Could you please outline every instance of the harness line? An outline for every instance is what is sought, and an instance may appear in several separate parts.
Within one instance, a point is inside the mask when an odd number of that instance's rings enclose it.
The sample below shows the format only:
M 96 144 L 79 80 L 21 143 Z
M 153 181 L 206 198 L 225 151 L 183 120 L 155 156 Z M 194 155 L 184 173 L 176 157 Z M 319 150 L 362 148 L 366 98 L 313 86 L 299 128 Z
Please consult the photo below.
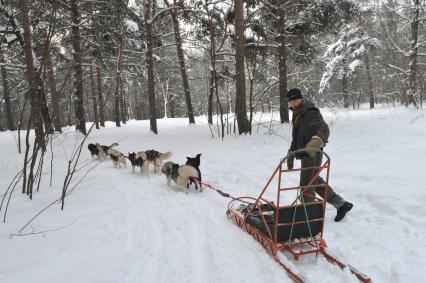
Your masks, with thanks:
M 220 190 L 209 184 L 203 182 L 198 179 L 198 178 L 193 177 L 189 179 L 193 180 L 196 183 L 201 186 L 203 186 L 206 188 L 208 188 L 215 191 L 221 195 L 223 197 L 230 198 L 234 200 L 234 201 L 238 201 L 243 203 L 252 204 L 252 203 L 245 201 L 239 199 L 234 197 L 227 193 Z

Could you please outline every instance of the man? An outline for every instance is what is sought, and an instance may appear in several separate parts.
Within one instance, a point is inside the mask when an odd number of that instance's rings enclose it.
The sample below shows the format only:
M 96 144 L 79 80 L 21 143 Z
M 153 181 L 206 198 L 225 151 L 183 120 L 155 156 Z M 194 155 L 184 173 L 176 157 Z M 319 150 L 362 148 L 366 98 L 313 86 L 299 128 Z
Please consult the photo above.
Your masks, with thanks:
M 290 108 L 293 112 L 292 125 L 293 123 L 292 138 L 291 145 L 289 151 L 293 151 L 304 148 L 322 149 L 328 141 L 329 133 L 329 129 L 322 116 L 318 108 L 311 102 L 304 100 L 300 90 L 298 89 L 290 89 L 287 94 Z M 301 168 L 316 167 L 322 165 L 322 152 L 314 151 L 309 152 L 295 155 L 297 156 L 290 155 L 287 161 L 288 169 L 292 170 L 294 162 L 294 158 L 301 159 Z M 340 221 L 345 217 L 346 213 L 352 209 L 353 204 L 346 201 L 340 196 L 330 187 L 328 187 L 327 201 L 337 209 L 337 214 L 335 218 L 336 223 Z M 324 196 L 324 187 L 318 187 L 304 190 L 303 196 L 305 202 L 311 202 L 316 200 L 314 198 L 315 192 L 322 197 Z M 304 186 L 308 184 L 312 177 L 316 174 L 317 170 L 313 169 L 311 170 L 302 170 L 300 176 L 300 185 Z M 312 184 L 323 184 L 324 180 L 319 176 Z

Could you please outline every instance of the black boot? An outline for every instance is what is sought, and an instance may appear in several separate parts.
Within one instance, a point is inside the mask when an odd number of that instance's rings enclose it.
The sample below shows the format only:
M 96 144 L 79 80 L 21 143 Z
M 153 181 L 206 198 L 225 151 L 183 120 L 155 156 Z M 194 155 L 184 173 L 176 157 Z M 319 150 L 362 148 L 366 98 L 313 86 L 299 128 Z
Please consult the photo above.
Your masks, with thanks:
M 341 221 L 345 216 L 347 212 L 348 212 L 352 209 L 353 205 L 352 203 L 346 202 L 337 210 L 337 216 L 336 214 L 335 221 L 337 222 Z

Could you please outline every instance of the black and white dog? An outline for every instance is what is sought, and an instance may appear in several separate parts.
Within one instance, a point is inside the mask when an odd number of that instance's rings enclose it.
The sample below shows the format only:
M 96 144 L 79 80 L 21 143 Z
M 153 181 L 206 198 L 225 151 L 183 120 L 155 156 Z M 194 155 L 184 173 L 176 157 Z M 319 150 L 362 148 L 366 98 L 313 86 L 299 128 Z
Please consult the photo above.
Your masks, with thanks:
M 148 171 L 149 164 L 152 164 L 154 167 L 154 173 L 158 173 L 156 172 L 159 171 L 159 167 L 161 167 L 164 161 L 168 159 L 172 156 L 172 152 L 161 153 L 155 150 L 149 150 L 144 152 L 146 157 L 143 161 L 148 161 L 143 164 L 143 170 L 147 175 Z
M 98 148 L 95 144 L 91 143 L 89 143 L 88 146 L 88 150 L 90 151 L 92 159 L 95 155 L 96 156 L 99 158 L 98 153 L 99 155 L 99 151 Z
M 141 151 L 137 153 L 133 152 L 128 154 L 128 159 L 130 160 L 132 167 L 132 172 L 135 173 L 135 167 L 140 167 L 140 172 L 143 173 L 144 164 L 146 159 L 146 155 L 145 152 Z
M 109 148 L 106 154 L 110 156 L 112 160 L 114 167 L 118 167 L 117 166 L 120 168 L 122 163 L 125 167 L 127 167 L 126 162 L 126 157 L 120 152 L 119 151 L 112 148 Z
M 108 154 L 108 150 L 116 146 L 118 146 L 118 143 L 114 143 L 109 146 L 101 145 L 99 143 L 93 144 L 94 143 L 89 143 L 88 148 L 91 153 L 92 158 L 94 157 L 92 156 L 97 156 L 101 161 L 105 160 L 105 159 Z
M 172 179 L 176 184 L 177 186 L 185 192 L 189 192 L 188 184 L 191 178 L 199 178 L 197 170 L 193 167 L 188 165 L 184 165 L 180 166 L 180 165 L 169 161 L 165 163 L 162 167 L 161 172 L 166 175 L 167 179 L 167 185 L 170 186 Z
M 200 164 L 200 160 L 201 154 L 197 154 L 195 158 L 189 157 L 185 157 L 187 158 L 186 165 L 192 166 L 193 167 L 197 170 L 199 178 L 197 179 L 200 181 L 202 180 L 200 168 L 199 169 Z M 197 191 L 201 189 L 201 185 L 193 180 L 191 178 L 189 186 L 192 186 L 194 183 L 195 188 Z

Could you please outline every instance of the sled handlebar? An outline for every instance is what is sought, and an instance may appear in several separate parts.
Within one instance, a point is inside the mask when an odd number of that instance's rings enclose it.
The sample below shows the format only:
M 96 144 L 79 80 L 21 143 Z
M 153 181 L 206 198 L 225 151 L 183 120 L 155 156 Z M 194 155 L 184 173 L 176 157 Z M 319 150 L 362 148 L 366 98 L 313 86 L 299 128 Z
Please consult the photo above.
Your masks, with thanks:
M 328 154 L 322 150 L 318 148 L 304 148 L 297 150 L 293 151 L 289 151 L 287 155 L 282 159 L 282 162 L 288 159 L 289 156 L 291 155 L 295 156 L 300 153 L 316 152 L 320 152 L 326 156 L 327 160 L 330 160 L 330 158 Z

